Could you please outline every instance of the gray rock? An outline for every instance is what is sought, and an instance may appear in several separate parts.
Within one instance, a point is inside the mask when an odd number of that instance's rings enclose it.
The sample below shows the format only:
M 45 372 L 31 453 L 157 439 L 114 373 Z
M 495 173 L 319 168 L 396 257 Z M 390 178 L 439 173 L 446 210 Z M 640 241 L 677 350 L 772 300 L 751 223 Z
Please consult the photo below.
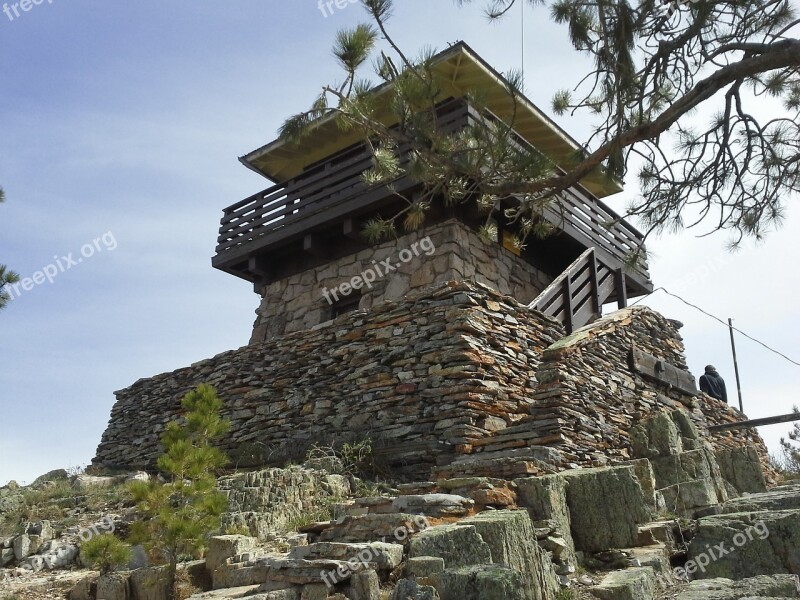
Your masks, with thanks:
M 439 557 L 421 556 L 409 558 L 406 564 L 406 571 L 407 575 L 419 578 L 425 578 L 430 577 L 442 572 L 445 568 L 445 564 L 443 559 Z
M 571 532 L 571 521 L 566 496 L 567 480 L 558 475 L 549 475 L 545 476 L 517 479 L 518 505 L 526 507 L 533 521 L 551 521 L 555 526 L 555 532 L 565 542 L 566 547 L 559 557 L 561 561 L 570 564 L 577 564 L 575 553 L 575 548 Z
M 634 546 L 638 537 L 638 525 L 648 522 L 651 518 L 651 512 L 632 466 L 614 467 L 566 471 L 561 474 L 567 481 L 567 501 L 570 513 L 572 535 L 576 549 L 589 552 L 596 552 L 614 548 L 624 548 Z
M 795 484 L 773 488 L 765 493 L 744 496 L 730 500 L 723 505 L 723 512 L 728 513 L 783 510 L 794 509 L 800 509 L 800 485 Z
M 474 565 L 466 567 L 445 571 L 438 576 L 436 588 L 439 593 L 441 600 L 526 600 L 528 597 L 525 591 L 525 582 L 522 574 L 513 569 L 499 565 Z
M 416 581 L 407 579 L 400 579 L 397 584 L 391 595 L 389 600 L 440 600 L 440 596 L 435 588 L 431 586 L 421 586 Z
M 132 572 L 130 576 L 130 589 L 132 598 L 136 600 L 166 600 L 167 596 L 167 587 L 164 580 L 163 573 L 163 569 L 158 567 L 151 567 Z
M 725 514 L 707 517 L 699 520 L 696 533 L 689 546 L 689 561 L 686 565 L 686 572 L 694 579 L 726 578 L 737 579 L 777 573 L 800 573 L 800 510 Z
M 14 555 L 17 561 L 22 561 L 36 552 L 40 544 L 38 538 L 35 536 L 29 536 L 25 534 L 14 537 L 13 546 Z
M 53 540 L 48 545 L 48 550 L 42 553 L 42 557 L 46 567 L 51 570 L 68 568 L 75 563 L 79 555 L 79 549 L 76 545 L 66 542 L 60 542 Z
M 69 479 L 69 475 L 66 470 L 62 469 L 56 469 L 38 477 L 34 481 L 31 485 L 33 487 L 37 487 L 42 485 L 48 482 L 60 481 L 64 481 Z
M 224 565 L 228 559 L 246 552 L 255 548 L 257 544 L 257 540 L 251 537 L 240 535 L 225 535 L 223 536 L 214 536 L 209 540 L 208 549 L 206 555 L 206 562 L 208 570 L 212 573 L 218 568 Z
M 756 448 L 749 446 L 742 446 L 737 448 L 721 448 L 716 450 L 715 455 L 723 478 L 728 482 L 740 493 L 758 493 L 767 491 L 765 478 Z
M 744 579 L 739 581 L 723 578 L 712 579 L 690 582 L 686 589 L 677 596 L 677 600 L 742 600 L 746 598 L 764 597 L 771 598 L 800 598 L 800 582 L 797 575 L 772 575 Z
M 487 511 L 459 522 L 460 523 L 474 526 L 482 539 L 489 546 L 493 563 L 510 567 L 523 575 L 524 582 L 523 597 L 529 600 L 548 600 L 558 592 L 557 578 L 550 560 L 536 542 L 531 520 L 526 510 L 503 510 L 501 511 Z
M 330 542 L 321 542 L 303 546 L 297 546 L 290 551 L 288 559 L 312 560 L 323 559 L 346 561 L 353 559 L 357 559 L 367 563 L 374 563 L 379 571 L 392 571 L 400 565 L 403 559 L 404 549 L 402 545 L 379 542 L 367 543 L 355 543 L 351 544 Z
M 679 453 L 683 450 L 683 446 L 679 429 L 669 414 L 665 412 L 660 412 L 642 421 L 630 430 L 630 439 L 633 456 L 637 458 L 653 458 L 673 455 Z
M 150 561 L 146 549 L 141 545 L 136 545 L 131 547 L 131 558 L 128 564 L 128 570 L 136 570 L 150 566 Z
M 656 457 L 651 459 L 657 487 L 664 497 L 667 509 L 673 513 L 690 516 L 695 510 L 722 503 L 727 500 L 727 491 L 713 452 L 707 444 L 698 449 L 669 456 Z
M 602 600 L 652 600 L 656 589 L 656 579 L 653 569 L 649 567 L 638 567 L 612 572 L 605 576 L 599 585 L 593 587 L 589 590 L 594 596 Z
M 102 575 L 97 579 L 97 600 L 127 600 L 130 596 L 130 588 L 127 574 L 113 573 L 112 574 Z
M 111 487 L 117 483 L 117 477 L 97 476 L 93 476 L 84 474 L 80 474 L 75 476 L 72 482 L 73 486 L 79 489 L 85 489 L 93 487 Z
M 96 582 L 97 576 L 93 574 L 80 580 L 69 593 L 69 600 L 95 600 L 96 594 Z
M 13 548 L 3 548 L 0 552 L 0 567 L 4 567 L 12 562 L 15 558 L 15 554 Z
M 449 494 L 427 494 L 425 495 L 415 495 L 401 496 L 394 499 L 392 503 L 392 508 L 394 512 L 402 513 L 419 514 L 434 516 L 464 516 L 474 504 L 473 500 L 461 496 Z
M 378 575 L 374 570 L 367 570 L 353 575 L 350 579 L 349 585 L 345 594 L 349 600 L 380 600 L 380 583 Z
M 432 556 L 444 559 L 446 569 L 452 569 L 472 565 L 491 563 L 492 559 L 490 548 L 481 537 L 474 526 L 457 523 L 435 526 L 420 532 L 410 539 L 409 557 L 426 556 Z

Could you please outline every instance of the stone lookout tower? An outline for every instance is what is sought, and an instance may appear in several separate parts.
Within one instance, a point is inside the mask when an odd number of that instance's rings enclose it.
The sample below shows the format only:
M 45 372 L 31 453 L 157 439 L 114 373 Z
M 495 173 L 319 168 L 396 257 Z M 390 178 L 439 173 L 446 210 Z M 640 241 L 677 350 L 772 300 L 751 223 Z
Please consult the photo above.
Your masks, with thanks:
M 685 411 L 686 431 L 742 420 L 742 415 L 715 399 L 701 398 L 686 364 L 678 323 L 642 306 L 626 308 L 627 299 L 653 290 L 646 266 L 628 267 L 626 259 L 642 242 L 642 236 L 604 204 L 602 199 L 622 189 L 602 172 L 591 175 L 561 195 L 545 217 L 558 233 L 520 248 L 511 243 L 515 226 L 504 219 L 503 203 L 495 206 L 496 236 L 492 241 L 476 233 L 483 216 L 463 205 L 433 204 L 423 228 L 383 243 L 367 244 L 361 234 L 364 222 L 375 216 L 397 213 L 397 192 L 413 197 L 421 184 L 403 177 L 389 185 L 367 185 L 362 175 L 372 166 L 372 156 L 355 133 L 342 133 L 333 120 L 322 120 L 298 143 L 273 142 L 241 158 L 247 167 L 278 183 L 225 209 L 213 266 L 252 283 L 261 300 L 251 341 L 247 345 L 181 369 L 139 381 L 119 392 L 93 464 L 108 467 L 152 467 L 161 452 L 161 437 L 168 422 L 181 414 L 181 397 L 202 382 L 215 386 L 224 403 L 223 416 L 231 421 L 231 430 L 221 444 L 238 466 L 256 466 L 303 459 L 311 446 L 367 439 L 396 475 L 426 481 L 435 468 L 452 476 L 512 477 L 627 461 L 638 457 L 635 430 L 640 421 L 672 411 Z M 436 55 L 431 64 L 441 90 L 437 123 L 451 132 L 482 122 L 514 122 L 513 143 L 545 153 L 556 165 L 566 166 L 579 145 L 524 97 L 511 98 L 502 77 L 463 43 Z M 742 448 L 748 440 L 725 434 L 714 439 L 715 449 Z M 470 104 L 468 91 L 481 90 L 482 110 Z M 601 317 L 602 306 L 615 301 L 620 309 Z
M 507 242 L 514 227 L 503 222 L 501 205 L 497 207 L 498 237 L 490 246 L 479 239 L 475 232 L 485 217 L 463 207 L 434 206 L 422 232 L 370 248 L 360 234 L 364 220 L 399 209 L 396 191 L 410 198 L 421 185 L 407 177 L 385 185 L 368 186 L 361 175 L 372 166 L 372 156 L 357 132 L 343 133 L 332 118 L 320 122 L 299 144 L 276 140 L 240 158 L 243 164 L 277 184 L 225 208 L 213 266 L 251 282 L 263 298 L 253 335 L 253 342 L 312 327 L 350 310 L 365 309 L 383 300 L 397 300 L 415 288 L 452 280 L 475 280 L 538 309 L 562 322 L 569 332 L 599 316 L 602 305 L 614 301 L 624 308 L 627 297 L 653 291 L 646 267 L 624 269 L 625 258 L 642 243 L 642 235 L 605 205 L 602 198 L 621 191 L 621 186 L 599 172 L 561 195 L 556 208 L 545 215 L 559 233 L 541 241 L 529 241 L 520 253 Z M 511 136 L 516 144 L 535 148 L 563 167 L 580 146 L 524 96 L 512 98 L 501 76 L 462 42 L 436 56 L 431 63 L 442 93 L 437 116 L 441 127 L 451 133 L 478 121 L 513 121 Z M 379 266 L 374 282 L 345 294 L 323 295 L 324 290 L 333 290 L 374 266 Z M 426 235 L 436 247 L 435 254 L 401 262 L 398 253 Z M 480 90 L 487 110 L 480 113 L 467 99 L 470 90 Z M 381 276 L 380 264 L 388 258 L 391 272 Z

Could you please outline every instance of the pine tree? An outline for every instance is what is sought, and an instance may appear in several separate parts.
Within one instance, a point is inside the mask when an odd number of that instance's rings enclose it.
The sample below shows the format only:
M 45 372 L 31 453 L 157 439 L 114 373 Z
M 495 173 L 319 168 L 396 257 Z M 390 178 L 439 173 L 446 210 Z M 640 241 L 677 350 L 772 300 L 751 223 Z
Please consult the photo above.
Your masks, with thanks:
M 14 272 L 9 269 L 6 265 L 0 264 L 0 311 L 4 308 L 10 300 L 11 298 L 7 291 L 4 290 L 5 286 L 15 283 L 19 280 L 19 276 Z M 4 192 L 0 187 L 0 203 L 4 202 L 5 199 Z
M 228 462 L 227 456 L 212 445 L 212 441 L 230 429 L 230 422 L 220 417 L 222 402 L 212 386 L 203 383 L 183 398 L 182 405 L 187 412 L 182 420 L 170 422 L 162 438 L 165 453 L 156 461 L 160 471 L 168 477 L 167 483 L 155 481 L 132 483 L 130 488 L 139 510 L 147 520 L 134 524 L 130 540 L 146 544 L 150 552 L 167 563 L 166 584 L 170 600 L 174 600 L 177 565 L 182 556 L 196 555 L 203 549 L 208 533 L 219 528 L 221 515 L 227 507 L 227 497 L 216 489 L 216 472 Z
M 474 202 L 489 215 L 501 202 L 505 216 L 520 224 L 522 238 L 550 233 L 538 228 L 543 212 L 557 202 L 559 195 L 601 169 L 611 180 L 622 180 L 631 168 L 638 172 L 641 196 L 631 201 L 625 216 L 639 217 L 648 233 L 704 225 L 712 231 L 728 231 L 734 247 L 747 235 L 757 239 L 782 222 L 790 198 L 800 191 L 800 38 L 800 21 L 791 0 L 740 0 L 729 2 L 685 0 L 481 0 L 490 19 L 513 18 L 512 8 L 524 2 L 562 26 L 575 51 L 592 62 L 590 67 L 577 67 L 566 90 L 554 91 L 552 107 L 556 114 L 585 113 L 595 125 L 571 161 L 556 163 L 535 149 L 521 148 L 510 141 L 506 125 L 479 124 L 448 136 L 436 128 L 435 105 L 442 100 L 431 60 L 435 51 L 427 48 L 416 57 L 400 46 L 388 29 L 392 14 L 403 5 L 393 0 L 360 0 L 371 21 L 339 32 L 332 51 L 342 70 L 342 83 L 325 85 L 310 109 L 287 119 L 280 135 L 290 143 L 309 133 L 321 118 L 333 117 L 343 130 L 360 133 L 373 154 L 373 168 L 363 176 L 367 184 L 385 183 L 406 175 L 423 184 L 423 193 L 406 197 L 407 206 L 391 218 L 373 219 L 364 227 L 367 238 L 378 239 L 393 234 L 396 222 L 411 230 L 422 224 L 433 196 L 451 203 Z M 507 92 L 515 104 L 523 84 L 520 73 L 506 74 Z M 483 112 L 482 90 L 466 88 L 469 101 L 478 112 Z M 376 82 L 385 84 L 378 99 L 364 71 L 372 63 Z M 777 100 L 764 114 L 758 109 L 767 96 Z M 715 112 L 712 119 L 697 119 L 696 108 Z M 400 147 L 410 148 L 408 162 L 397 155 Z M 387 109 L 391 116 L 397 127 L 387 127 Z M 455 0 L 458 5 L 475 4 L 475 0 Z

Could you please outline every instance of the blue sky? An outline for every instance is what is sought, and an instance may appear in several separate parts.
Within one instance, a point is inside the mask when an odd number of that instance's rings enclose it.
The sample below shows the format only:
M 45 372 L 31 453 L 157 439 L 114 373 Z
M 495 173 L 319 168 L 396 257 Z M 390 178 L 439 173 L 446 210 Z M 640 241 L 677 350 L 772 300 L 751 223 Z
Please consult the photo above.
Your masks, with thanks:
M 178 368 L 247 342 L 258 300 L 249 284 L 210 267 L 222 208 L 268 186 L 268 182 L 238 164 L 237 157 L 273 139 L 283 118 L 308 105 L 321 85 L 339 77 L 330 49 L 336 30 L 366 18 L 355 3 L 324 18 L 315 0 L 251 0 L 112 3 L 95 0 L 45 0 L 12 20 L 0 12 L 0 145 L 0 180 L 8 199 L 0 209 L 0 259 L 25 277 L 56 263 L 57 276 L 19 295 L 0 316 L 0 484 L 10 479 L 28 481 L 49 469 L 85 465 L 91 460 L 114 401 L 113 392 L 141 378 Z M 734 317 L 738 326 L 797 359 L 800 277 L 795 266 L 800 217 L 792 210 L 786 227 L 759 246 L 750 245 L 737 255 L 726 255 L 723 235 L 698 240 L 691 233 L 654 242 L 653 279 L 721 317 Z M 502 72 L 520 66 L 519 18 L 488 26 L 477 8 L 458 9 L 448 0 L 401 0 L 390 28 L 410 50 L 465 40 Z M 528 10 L 525 52 L 527 92 L 545 110 L 555 89 L 569 86 L 584 62 L 573 54 L 564 34 L 542 11 Z M 798 368 L 741 339 L 739 349 L 747 412 L 754 417 L 791 411 Z M 734 388 L 726 329 L 676 301 L 657 296 L 646 302 L 684 323 L 690 366 L 698 375 L 707 362 L 715 362 Z M 586 120 L 564 118 L 559 122 L 577 137 L 586 131 Z M 773 446 L 786 427 L 763 429 Z M 709 272 L 692 284 L 686 274 Z M 626 195 L 611 202 L 621 209 Z

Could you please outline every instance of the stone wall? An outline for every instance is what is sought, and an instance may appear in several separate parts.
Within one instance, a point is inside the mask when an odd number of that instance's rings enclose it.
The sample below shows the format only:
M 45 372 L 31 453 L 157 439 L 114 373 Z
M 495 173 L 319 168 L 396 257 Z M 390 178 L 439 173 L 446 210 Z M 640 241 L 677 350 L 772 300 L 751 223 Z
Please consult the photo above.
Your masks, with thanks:
M 266 287 L 254 327 L 251 343 L 259 342 L 315 326 L 331 318 L 331 304 L 323 297 L 323 291 L 333 289 L 376 266 L 383 272 L 382 261 L 389 259 L 396 269 L 384 277 L 377 276 L 371 288 L 363 287 L 356 293 L 361 295 L 359 308 L 366 309 L 385 300 L 398 300 L 413 290 L 453 280 L 474 280 L 527 304 L 551 283 L 553 279 L 498 244 L 487 244 L 459 220 L 452 219 L 400 237 L 396 239 L 329 262 L 323 265 L 274 282 Z M 413 256 L 406 262 L 400 261 L 400 252 L 409 249 Z M 429 242 L 420 246 L 420 240 L 430 238 Z
M 137 382 L 119 393 L 93 464 L 109 467 L 150 466 L 161 451 L 159 440 L 167 422 L 179 416 L 181 396 L 204 381 L 215 386 L 225 403 L 224 416 L 232 421 L 232 431 L 221 444 L 241 466 L 242 459 L 259 464 L 301 457 L 310 444 L 372 437 L 388 465 L 412 476 L 427 478 L 431 465 L 447 463 L 455 454 L 469 451 L 474 441 L 514 424 L 526 414 L 531 401 L 529 391 L 535 384 L 535 372 L 544 349 L 563 335 L 561 325 L 482 285 L 450 282 L 408 296 L 402 303 L 384 302 L 368 311 L 349 313 L 323 325 L 225 353 L 183 369 Z
M 633 307 L 609 315 L 565 338 L 560 324 L 478 283 L 449 282 L 408 295 L 402 302 L 382 302 L 368 311 L 349 313 L 313 328 L 251 345 L 174 372 L 139 381 L 119 393 L 94 463 L 109 467 L 148 467 L 160 453 L 159 439 L 167 422 L 179 416 L 181 396 L 204 381 L 215 386 L 226 404 L 224 415 L 232 421 L 232 433 L 221 443 L 239 465 L 279 464 L 286 459 L 300 459 L 311 445 L 371 438 L 381 461 L 397 475 L 427 479 L 432 467 L 470 459 L 490 460 L 522 451 L 558 469 L 625 462 L 633 458 L 629 433 L 636 424 L 657 412 L 685 408 L 704 437 L 709 423 L 744 418 L 728 407 L 710 403 L 633 371 L 629 362 L 632 345 L 685 371 L 686 367 L 678 324 L 645 307 Z M 709 439 L 720 448 L 749 444 L 743 432 Z M 486 468 L 497 475 L 498 463 L 488 462 Z M 509 472 L 531 473 L 528 468 Z
M 695 424 L 715 449 L 725 447 L 739 447 L 752 441 L 766 460 L 766 448 L 757 433 L 749 438 L 742 432 L 709 436 L 707 425 L 746 419 L 743 415 L 730 406 L 705 396 L 695 396 L 636 372 L 631 367 L 631 347 L 636 347 L 682 370 L 688 370 L 680 333 L 681 323 L 668 319 L 646 306 L 634 306 L 608 315 L 550 346 L 545 352 L 536 374 L 537 384 L 530 396 L 533 401 L 529 415 L 515 426 L 477 442 L 475 454 L 499 455 L 511 449 L 534 445 L 546 446 L 562 453 L 562 465 L 599 466 L 633 459 L 629 433 L 637 423 L 656 412 L 681 408 L 687 411 Z

